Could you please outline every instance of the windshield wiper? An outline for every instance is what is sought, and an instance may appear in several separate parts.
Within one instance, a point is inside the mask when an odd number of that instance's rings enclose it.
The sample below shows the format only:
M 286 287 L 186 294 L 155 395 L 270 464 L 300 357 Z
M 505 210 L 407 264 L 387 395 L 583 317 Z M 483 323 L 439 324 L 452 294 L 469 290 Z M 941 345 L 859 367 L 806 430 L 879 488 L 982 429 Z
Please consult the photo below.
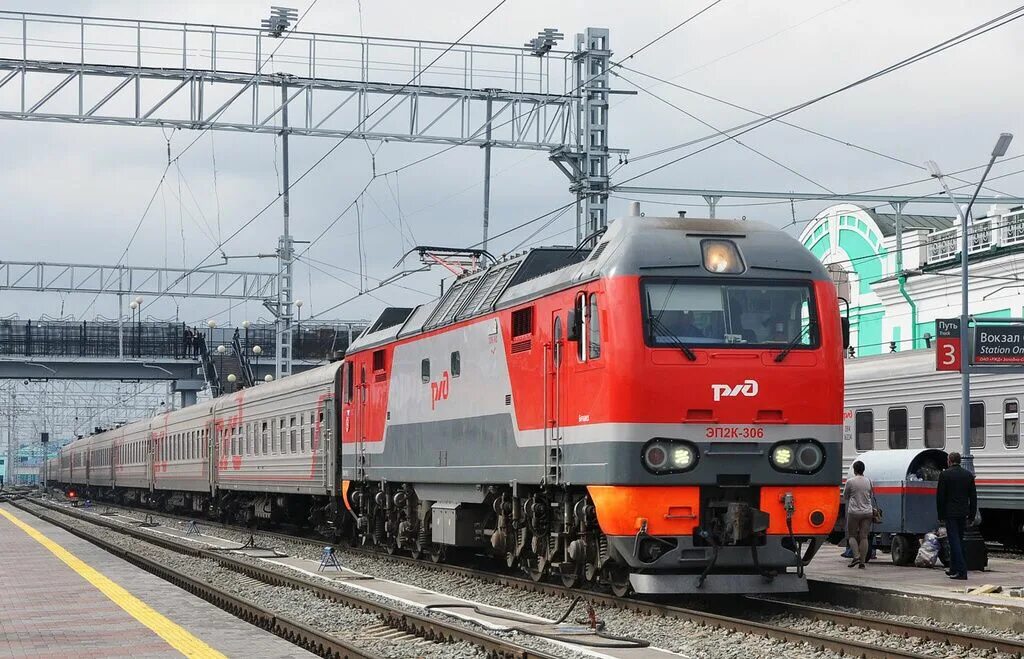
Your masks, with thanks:
M 781 363 L 792 350 L 799 344 L 803 337 L 812 327 L 814 323 L 809 323 L 804 327 L 800 331 L 774 359 L 775 363 Z
M 668 346 L 679 348 L 689 361 L 696 361 L 696 356 L 690 348 L 680 341 L 676 340 L 677 341 L 667 344 Z M 667 336 L 669 332 L 660 319 L 660 318 L 650 314 L 649 321 L 651 322 L 652 328 L 657 327 Z

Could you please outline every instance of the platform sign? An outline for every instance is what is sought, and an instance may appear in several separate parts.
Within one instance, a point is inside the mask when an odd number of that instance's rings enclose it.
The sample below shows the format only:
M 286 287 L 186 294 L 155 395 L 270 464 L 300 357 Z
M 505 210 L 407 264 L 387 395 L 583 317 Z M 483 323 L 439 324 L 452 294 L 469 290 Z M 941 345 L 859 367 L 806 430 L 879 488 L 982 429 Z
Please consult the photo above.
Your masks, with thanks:
M 951 319 L 936 319 L 936 370 L 941 371 L 961 371 L 962 359 L 962 348 L 960 336 L 960 318 Z
M 1024 326 L 1017 324 L 990 324 L 986 323 L 976 325 L 974 336 L 974 356 L 973 363 L 980 364 L 993 364 L 1024 365 Z

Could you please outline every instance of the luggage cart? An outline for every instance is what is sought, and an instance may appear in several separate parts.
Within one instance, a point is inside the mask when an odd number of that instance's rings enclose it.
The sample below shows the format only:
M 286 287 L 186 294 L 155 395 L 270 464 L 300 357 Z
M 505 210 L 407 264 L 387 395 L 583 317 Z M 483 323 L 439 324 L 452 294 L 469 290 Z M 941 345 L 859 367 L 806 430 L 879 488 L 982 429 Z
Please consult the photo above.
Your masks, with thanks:
M 882 521 L 872 526 L 873 547 L 890 550 L 892 562 L 897 565 L 912 565 L 924 534 L 935 530 L 938 526 L 936 495 L 938 475 L 947 465 L 947 452 L 937 449 L 894 449 L 870 451 L 858 455 L 856 459 L 864 463 L 866 477 L 871 480 L 877 505 L 882 511 Z M 944 545 L 939 557 L 944 565 L 947 561 L 948 551 Z M 853 475 L 852 467 L 846 478 Z

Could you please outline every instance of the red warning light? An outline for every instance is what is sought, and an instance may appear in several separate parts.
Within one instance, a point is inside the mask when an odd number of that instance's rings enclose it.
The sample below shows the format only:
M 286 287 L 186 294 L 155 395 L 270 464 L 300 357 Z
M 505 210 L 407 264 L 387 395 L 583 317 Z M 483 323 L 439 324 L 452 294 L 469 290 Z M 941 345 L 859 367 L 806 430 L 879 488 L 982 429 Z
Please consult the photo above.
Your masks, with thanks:
M 76 492 L 72 490 L 68 493 L 69 498 L 75 498 L 76 496 Z

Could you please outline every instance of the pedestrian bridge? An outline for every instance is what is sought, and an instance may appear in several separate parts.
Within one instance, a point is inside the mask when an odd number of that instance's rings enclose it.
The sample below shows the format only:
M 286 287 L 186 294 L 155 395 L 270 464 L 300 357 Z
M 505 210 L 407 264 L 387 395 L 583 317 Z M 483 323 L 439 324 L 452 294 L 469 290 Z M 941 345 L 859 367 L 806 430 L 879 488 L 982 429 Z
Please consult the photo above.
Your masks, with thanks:
M 0 379 L 44 380 L 49 379 L 116 380 L 140 381 L 151 380 L 173 381 L 177 391 L 196 392 L 206 386 L 197 341 L 189 338 L 194 333 L 201 337 L 222 380 L 232 373 L 239 374 L 239 358 L 232 347 L 235 331 L 239 336 L 238 344 L 250 363 L 257 379 L 273 374 L 277 332 L 272 324 L 253 324 L 248 327 L 189 328 L 186 324 L 165 322 L 68 321 L 0 320 Z M 300 372 L 323 364 L 344 354 L 349 344 L 368 324 L 363 321 L 343 321 L 332 323 L 300 324 L 293 326 L 293 372 Z

